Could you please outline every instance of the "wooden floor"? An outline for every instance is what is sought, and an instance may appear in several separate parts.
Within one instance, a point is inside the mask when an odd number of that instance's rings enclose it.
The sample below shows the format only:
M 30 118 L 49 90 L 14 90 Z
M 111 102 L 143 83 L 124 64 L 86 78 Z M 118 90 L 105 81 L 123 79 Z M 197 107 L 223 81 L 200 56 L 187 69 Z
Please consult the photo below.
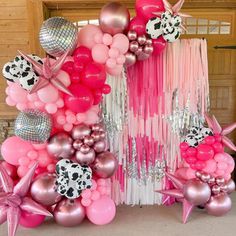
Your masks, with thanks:
M 170 207 L 158 206 L 146 206 L 141 208 L 139 207 L 120 206 L 117 210 L 117 215 L 115 219 L 111 224 L 104 226 L 96 226 L 85 220 L 80 226 L 73 228 L 64 228 L 57 225 L 52 221 L 45 222 L 43 225 L 36 229 L 30 230 L 19 228 L 17 236 L 66 236 L 64 235 L 73 236 L 122 236 L 170 236 L 231 236 L 235 235 L 236 229 L 236 193 L 232 194 L 233 204 L 233 208 L 230 213 L 223 217 L 215 217 L 207 215 L 204 210 L 194 209 L 188 223 L 185 225 L 181 223 L 181 203 Z M 0 236 L 7 236 L 7 229 L 6 224 L 0 227 Z

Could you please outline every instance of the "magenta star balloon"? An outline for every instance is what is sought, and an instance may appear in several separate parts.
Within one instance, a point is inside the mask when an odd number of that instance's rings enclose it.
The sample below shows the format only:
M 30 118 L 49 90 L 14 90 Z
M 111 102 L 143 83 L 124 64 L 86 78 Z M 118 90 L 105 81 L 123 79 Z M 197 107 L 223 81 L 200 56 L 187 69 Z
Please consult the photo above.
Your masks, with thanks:
M 0 224 L 6 221 L 8 222 L 8 236 L 14 236 L 16 232 L 20 219 L 22 210 L 35 214 L 43 215 L 47 216 L 51 216 L 53 215 L 42 206 L 37 203 L 27 196 L 33 176 L 38 165 L 39 164 L 35 163 L 23 178 L 14 186 L 13 180 L 11 178 L 7 173 L 5 169 L 0 165 L 0 181 L 2 184 L 3 192 L 0 192 Z
M 40 75 L 39 80 L 33 87 L 30 92 L 31 94 L 36 92 L 40 89 L 50 84 L 57 88 L 59 90 L 71 96 L 73 96 L 72 94 L 62 82 L 58 79 L 57 80 L 57 75 L 63 64 L 64 63 L 69 52 L 69 49 L 67 52 L 60 57 L 51 65 L 50 60 L 47 56 L 43 64 L 41 64 L 28 56 L 28 55 L 20 51 L 18 51 L 20 54 L 22 56 L 29 62 L 33 65 L 34 70 Z
M 222 128 L 214 115 L 213 115 L 211 119 L 208 115 L 209 114 L 205 114 L 205 118 L 209 128 L 211 128 L 213 130 L 214 134 L 219 134 L 222 138 L 222 143 L 226 146 L 228 147 L 234 151 L 236 151 L 236 147 L 232 141 L 227 137 L 225 136 L 231 133 L 236 127 L 236 122 L 229 125 L 223 128 Z

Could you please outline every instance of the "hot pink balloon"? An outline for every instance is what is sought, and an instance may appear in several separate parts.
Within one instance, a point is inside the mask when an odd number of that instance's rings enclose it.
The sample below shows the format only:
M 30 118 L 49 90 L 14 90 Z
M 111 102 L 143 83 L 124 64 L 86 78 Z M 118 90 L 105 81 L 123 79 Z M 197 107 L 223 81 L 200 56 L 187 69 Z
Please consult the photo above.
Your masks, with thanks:
M 109 47 L 104 44 L 96 44 L 92 49 L 92 56 L 94 61 L 98 63 L 105 64 L 109 56 L 108 54 L 109 52 Z
M 44 221 L 46 217 L 42 215 L 38 215 L 30 213 L 26 211 L 21 211 L 21 216 L 19 224 L 24 227 L 27 228 L 35 228 L 41 225 Z
M 18 160 L 22 157 L 27 155 L 27 153 L 33 149 L 32 145 L 30 143 L 23 140 L 18 137 L 14 136 L 7 138 L 3 143 L 1 147 L 1 153 L 3 158 L 9 163 L 13 165 L 19 165 Z
M 95 45 L 95 41 L 94 39 L 96 34 L 102 34 L 100 27 L 95 25 L 89 24 L 85 26 L 79 31 L 78 37 L 78 41 L 79 45 L 85 46 L 86 47 L 90 49 Z
M 112 42 L 111 47 L 113 47 L 119 49 L 120 53 L 124 54 L 128 51 L 129 47 L 129 40 L 126 35 L 119 33 L 120 34 L 116 34 L 113 38 L 113 44 Z
M 88 64 L 88 63 L 92 62 L 92 58 L 91 51 L 90 49 L 84 46 L 80 46 L 76 48 L 73 53 L 74 62 L 79 62 L 84 64 Z
M 116 212 L 116 207 L 114 202 L 110 197 L 106 196 L 103 196 L 98 199 L 99 200 L 93 201 L 93 203 L 91 205 L 86 208 L 86 214 L 89 220 L 93 223 L 97 225 L 104 225 L 109 223 L 114 219 Z
M 200 161 L 201 160 L 205 161 L 213 158 L 214 156 L 214 150 L 210 145 L 204 144 L 199 144 L 197 148 L 197 157 Z
M 86 87 L 82 85 L 78 84 L 74 84 L 69 87 L 70 90 L 74 96 L 65 95 L 65 104 L 67 108 L 76 113 L 80 113 L 85 112 L 89 110 L 93 104 L 94 99 L 91 91 Z
M 130 20 L 129 30 L 136 32 L 138 35 L 142 35 L 146 33 L 146 24 L 144 20 L 140 17 L 136 16 L 137 17 L 132 18 L 131 22 Z
M 153 50 L 153 55 L 158 55 L 163 52 L 163 51 L 165 48 L 167 44 L 167 43 L 161 35 L 158 39 L 152 39 L 152 43 L 154 51 Z
M 154 17 L 156 17 L 155 12 L 164 12 L 165 10 L 164 5 L 162 0 L 136 0 L 135 7 L 137 15 L 143 19 L 147 22 L 150 19 Z

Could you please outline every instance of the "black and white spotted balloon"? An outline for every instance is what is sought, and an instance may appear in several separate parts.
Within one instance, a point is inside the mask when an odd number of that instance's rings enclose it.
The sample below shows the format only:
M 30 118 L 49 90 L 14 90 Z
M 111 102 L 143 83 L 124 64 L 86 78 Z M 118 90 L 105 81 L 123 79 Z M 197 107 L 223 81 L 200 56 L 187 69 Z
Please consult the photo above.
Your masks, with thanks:
M 3 67 L 2 72 L 3 76 L 9 81 L 11 82 L 15 82 L 19 81 L 19 80 L 21 76 L 21 69 L 17 67 L 18 66 L 13 63 L 15 62 L 7 62 Z
M 92 187 L 92 171 L 90 167 L 86 166 L 82 166 L 67 159 L 63 159 L 57 163 L 56 168 L 56 172 L 58 176 L 56 183 L 57 187 L 57 192 L 62 195 L 68 198 L 69 199 L 75 199 L 79 197 L 84 189 L 87 189 Z

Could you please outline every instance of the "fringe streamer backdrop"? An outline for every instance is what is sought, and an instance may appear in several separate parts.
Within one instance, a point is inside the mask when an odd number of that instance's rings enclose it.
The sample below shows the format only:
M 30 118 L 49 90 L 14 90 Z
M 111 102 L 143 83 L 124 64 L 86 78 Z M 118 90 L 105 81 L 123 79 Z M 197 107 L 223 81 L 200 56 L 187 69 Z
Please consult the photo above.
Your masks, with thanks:
M 158 56 L 152 56 L 147 61 L 138 62 L 122 73 L 122 76 L 115 78 L 108 78 L 108 82 L 112 88 L 112 93 L 104 98 L 103 107 L 104 120 L 108 130 L 109 138 L 108 136 L 110 150 L 116 153 L 119 161 L 119 168 L 117 173 L 113 180 L 113 198 L 117 204 L 121 203 L 130 204 L 170 204 L 172 200 L 169 198 L 164 198 L 159 194 L 154 191 L 171 187 L 170 182 L 165 178 L 164 171 L 167 168 L 170 172 L 174 172 L 181 163 L 179 152 L 179 144 L 182 138 L 186 133 L 187 129 L 193 125 L 198 126 L 204 122 L 203 115 L 208 110 L 209 104 L 208 66 L 207 59 L 207 47 L 206 40 L 200 39 L 184 39 L 168 45 L 164 53 Z

